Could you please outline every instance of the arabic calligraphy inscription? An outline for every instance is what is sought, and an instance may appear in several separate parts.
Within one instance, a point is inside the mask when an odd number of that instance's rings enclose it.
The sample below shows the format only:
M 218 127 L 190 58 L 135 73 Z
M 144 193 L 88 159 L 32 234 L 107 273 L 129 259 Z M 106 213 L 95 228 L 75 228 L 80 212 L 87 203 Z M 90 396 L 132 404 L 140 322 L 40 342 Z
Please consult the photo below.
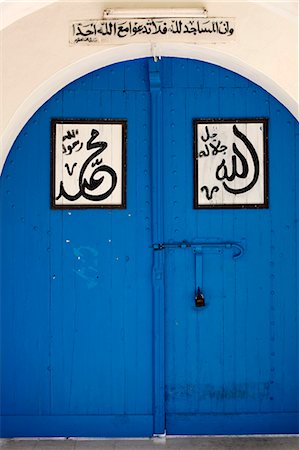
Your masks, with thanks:
M 210 120 L 194 120 L 195 142 L 194 152 L 195 160 L 194 168 L 195 172 L 195 183 L 194 208 L 223 208 L 227 207 L 238 208 L 268 208 L 267 165 L 267 119 L 222 120 L 212 119 Z
M 78 22 L 72 22 L 70 29 L 70 34 L 69 41 L 72 46 L 78 44 L 85 45 L 111 42 L 124 43 L 128 41 L 141 42 L 159 42 L 162 40 L 166 40 L 184 42 L 207 42 L 211 43 L 235 41 L 235 18 L 215 18 L 209 19 L 189 18 L 171 19 L 173 18 L 158 19 L 150 18 L 148 19 L 130 19 L 126 20 L 122 19 L 108 20 L 85 20 Z
M 125 139 L 126 125 L 125 121 L 77 120 L 53 120 L 52 123 L 52 208 L 125 208 Z

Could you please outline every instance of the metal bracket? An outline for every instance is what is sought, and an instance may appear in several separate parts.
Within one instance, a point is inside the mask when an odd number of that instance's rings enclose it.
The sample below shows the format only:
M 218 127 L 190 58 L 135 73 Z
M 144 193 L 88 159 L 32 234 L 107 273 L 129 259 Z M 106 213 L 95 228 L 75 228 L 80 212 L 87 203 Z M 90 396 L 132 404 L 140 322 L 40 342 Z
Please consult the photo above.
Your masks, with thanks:
M 161 60 L 161 56 L 157 55 L 157 44 L 152 44 L 151 46 L 151 50 L 154 61 L 155 62 L 159 62 L 157 61 Z
M 158 243 L 151 246 L 155 251 L 174 248 L 179 249 L 192 248 L 195 253 L 201 253 L 203 248 L 219 248 L 232 249 L 234 250 L 233 257 L 235 259 L 239 258 L 244 252 L 244 247 L 240 243 L 234 242 L 192 242 L 192 243 L 185 241 L 180 242 L 168 243 Z
M 163 244 L 154 244 L 150 247 L 152 248 L 156 251 L 159 250 L 163 250 L 164 248 Z

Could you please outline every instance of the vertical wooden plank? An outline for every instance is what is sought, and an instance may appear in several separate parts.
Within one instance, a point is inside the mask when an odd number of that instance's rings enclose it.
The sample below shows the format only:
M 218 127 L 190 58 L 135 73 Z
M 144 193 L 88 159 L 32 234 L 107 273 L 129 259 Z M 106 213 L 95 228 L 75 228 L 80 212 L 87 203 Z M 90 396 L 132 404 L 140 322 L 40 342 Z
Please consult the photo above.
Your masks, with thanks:
M 187 60 L 188 68 L 188 87 L 193 88 L 203 88 L 204 86 L 204 70 L 201 61 L 193 60 Z
M 162 139 L 162 99 L 161 86 L 160 63 L 149 59 L 149 73 L 151 100 L 151 141 L 152 157 L 151 161 L 152 179 L 151 185 L 152 187 L 152 240 L 153 244 L 158 244 L 164 241 L 163 221 L 164 213 L 164 208 L 163 195 L 161 195 L 163 183 L 163 162 Z M 154 434 L 164 434 L 165 430 L 165 391 L 164 368 L 164 265 L 164 252 L 159 250 L 154 250 L 153 261 L 153 299 L 154 321 Z
M 219 79 L 221 79 L 221 73 L 219 76 L 219 71 L 220 73 L 222 69 L 214 64 L 205 64 L 203 65 L 204 73 L 204 88 L 212 88 L 214 87 L 219 88 Z
M 124 73 L 125 89 L 132 91 L 148 91 L 148 66 L 146 58 L 140 59 L 135 61 L 131 61 L 130 64 L 124 64 Z

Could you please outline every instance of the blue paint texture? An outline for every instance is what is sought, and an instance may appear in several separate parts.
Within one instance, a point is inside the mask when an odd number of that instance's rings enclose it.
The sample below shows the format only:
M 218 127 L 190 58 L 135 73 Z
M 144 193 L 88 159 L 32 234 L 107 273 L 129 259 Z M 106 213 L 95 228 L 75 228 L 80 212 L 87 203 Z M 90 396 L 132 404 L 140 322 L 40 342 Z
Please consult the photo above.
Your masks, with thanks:
M 57 93 L 36 112 L 20 133 L 8 157 L 1 179 L 2 238 L 1 249 L 1 437 L 36 436 L 150 436 L 166 427 L 167 434 L 298 433 L 298 184 L 299 175 L 296 142 L 297 122 L 287 110 L 264 90 L 236 74 L 211 64 L 186 59 L 164 58 L 156 66 L 145 59 L 116 64 L 93 72 L 73 82 Z M 127 210 L 50 210 L 50 122 L 52 118 L 101 118 L 128 119 L 127 156 Z M 269 209 L 241 209 L 193 210 L 193 140 L 192 119 L 197 118 L 257 118 L 269 118 Z M 194 299 L 196 277 L 195 254 L 191 248 L 152 250 L 153 239 L 169 242 L 239 242 L 244 248 L 244 255 L 234 260 L 231 251 L 202 249 L 201 279 L 206 306 L 196 309 Z M 150 86 L 149 71 L 157 71 L 162 86 Z

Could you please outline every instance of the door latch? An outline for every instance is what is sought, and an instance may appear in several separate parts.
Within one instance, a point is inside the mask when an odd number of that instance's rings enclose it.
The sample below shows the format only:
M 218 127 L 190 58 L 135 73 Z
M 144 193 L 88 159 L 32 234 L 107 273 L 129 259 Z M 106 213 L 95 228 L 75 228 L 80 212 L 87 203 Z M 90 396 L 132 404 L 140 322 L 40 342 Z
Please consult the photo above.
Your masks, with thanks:
M 197 307 L 201 307 L 205 306 L 205 303 L 204 296 L 199 287 L 197 287 L 197 290 L 195 296 L 195 306 Z

